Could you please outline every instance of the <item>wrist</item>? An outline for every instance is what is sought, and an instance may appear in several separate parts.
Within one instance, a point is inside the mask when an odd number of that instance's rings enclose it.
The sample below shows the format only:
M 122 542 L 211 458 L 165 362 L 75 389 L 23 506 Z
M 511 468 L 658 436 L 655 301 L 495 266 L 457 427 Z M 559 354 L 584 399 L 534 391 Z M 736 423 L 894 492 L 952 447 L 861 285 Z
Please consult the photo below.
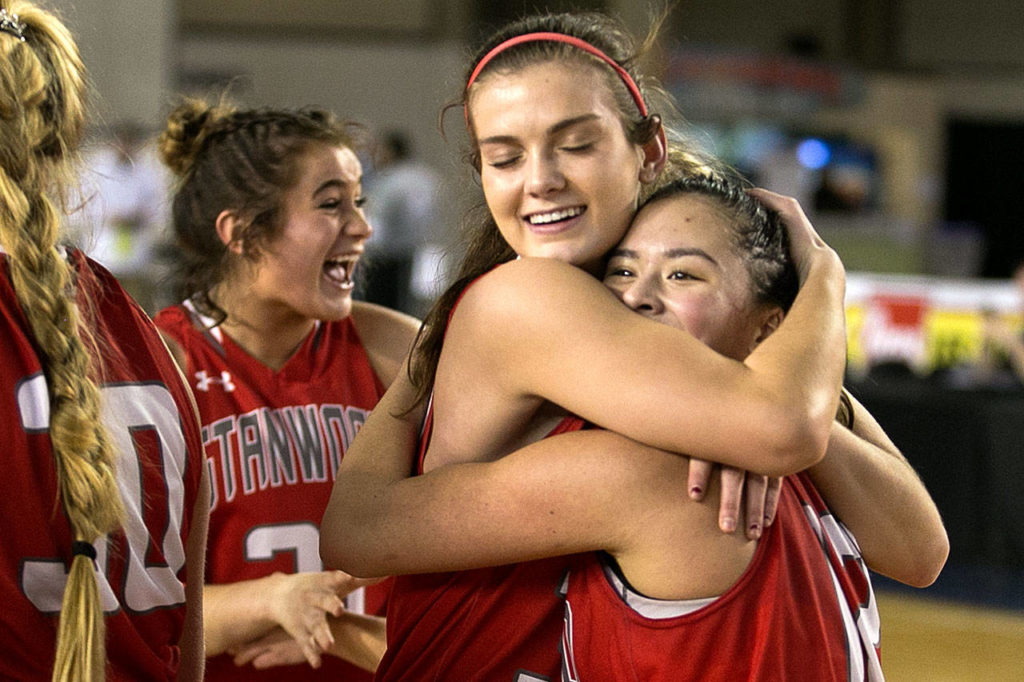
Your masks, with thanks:
M 280 600 L 276 598 L 279 592 L 283 589 L 288 576 L 281 572 L 275 572 L 257 580 L 259 594 L 257 612 L 258 618 L 269 624 L 276 624 L 278 620 L 274 605 Z

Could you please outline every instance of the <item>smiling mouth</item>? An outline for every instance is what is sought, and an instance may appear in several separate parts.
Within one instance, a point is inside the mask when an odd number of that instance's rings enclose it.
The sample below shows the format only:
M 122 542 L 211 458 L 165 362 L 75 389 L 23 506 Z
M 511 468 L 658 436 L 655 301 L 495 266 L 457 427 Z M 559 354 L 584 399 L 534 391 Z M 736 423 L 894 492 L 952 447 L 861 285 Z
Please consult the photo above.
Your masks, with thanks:
M 542 213 L 536 213 L 526 216 L 526 221 L 530 224 L 536 226 L 544 226 L 562 222 L 576 217 L 583 214 L 586 210 L 584 206 L 578 206 Z
M 354 285 L 353 278 L 356 264 L 358 260 L 357 256 L 347 257 L 327 260 L 324 264 L 323 269 L 324 276 L 333 283 L 338 286 L 345 289 L 351 289 Z

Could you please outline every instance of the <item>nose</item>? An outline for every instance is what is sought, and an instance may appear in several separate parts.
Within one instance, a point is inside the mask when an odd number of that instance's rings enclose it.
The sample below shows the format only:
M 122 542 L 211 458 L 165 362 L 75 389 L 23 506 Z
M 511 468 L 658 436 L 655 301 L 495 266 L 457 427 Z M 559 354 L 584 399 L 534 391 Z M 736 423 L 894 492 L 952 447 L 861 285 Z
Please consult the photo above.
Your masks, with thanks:
M 660 289 L 657 278 L 653 276 L 639 276 L 620 290 L 620 298 L 630 309 L 643 314 L 653 315 L 662 312 L 663 306 L 660 295 Z
M 539 153 L 531 156 L 527 166 L 526 188 L 528 193 L 534 196 L 544 196 L 564 187 L 565 179 L 558 164 L 557 160 L 553 155 L 545 153 Z
M 352 219 L 346 222 L 344 231 L 348 236 L 360 238 L 364 240 L 369 238 L 373 233 L 373 229 L 362 209 L 358 209 Z

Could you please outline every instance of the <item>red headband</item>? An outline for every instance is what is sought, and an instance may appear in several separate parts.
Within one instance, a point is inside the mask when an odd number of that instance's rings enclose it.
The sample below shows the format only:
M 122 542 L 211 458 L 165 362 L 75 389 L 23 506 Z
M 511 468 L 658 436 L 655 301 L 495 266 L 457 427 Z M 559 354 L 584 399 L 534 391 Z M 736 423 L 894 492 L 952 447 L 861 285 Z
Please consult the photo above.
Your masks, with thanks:
M 626 70 L 614 60 L 597 48 L 581 39 L 555 32 L 536 32 L 519 35 L 502 42 L 487 53 L 478 63 L 474 69 L 467 83 L 466 90 L 470 88 L 482 70 L 494 57 L 508 48 L 526 42 L 543 41 L 560 42 L 569 44 L 585 51 L 599 58 L 614 69 L 628 89 L 634 100 L 640 112 L 645 117 L 649 114 L 642 95 L 634 80 Z M 465 113 L 468 122 L 468 108 Z

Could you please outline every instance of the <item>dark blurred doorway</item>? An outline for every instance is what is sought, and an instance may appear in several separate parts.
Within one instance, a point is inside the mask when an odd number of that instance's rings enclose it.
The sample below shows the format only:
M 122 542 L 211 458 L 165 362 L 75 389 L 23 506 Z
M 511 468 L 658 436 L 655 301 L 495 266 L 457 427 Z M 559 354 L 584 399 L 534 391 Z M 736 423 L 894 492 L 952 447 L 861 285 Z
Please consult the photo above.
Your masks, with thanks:
M 946 179 L 946 219 L 953 223 L 975 223 L 984 236 L 985 246 L 980 275 L 984 277 L 1007 278 L 1012 273 L 1014 266 L 1024 258 L 1024 122 L 991 122 L 953 119 L 947 126 L 948 160 Z

